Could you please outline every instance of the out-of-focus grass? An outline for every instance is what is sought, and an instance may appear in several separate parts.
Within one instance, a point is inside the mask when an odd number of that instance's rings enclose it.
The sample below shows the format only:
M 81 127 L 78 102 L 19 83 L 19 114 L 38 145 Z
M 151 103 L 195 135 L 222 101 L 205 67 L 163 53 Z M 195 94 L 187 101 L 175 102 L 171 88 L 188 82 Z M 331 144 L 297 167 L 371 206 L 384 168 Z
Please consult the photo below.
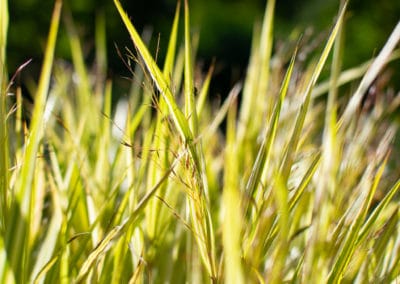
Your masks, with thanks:
M 213 68 L 201 79 L 195 78 L 197 36 L 191 33 L 188 1 L 178 4 L 162 69 L 147 48 L 145 36 L 140 36 L 118 0 L 113 0 L 137 51 L 127 53 L 126 62 L 133 75 L 131 90 L 113 106 L 113 85 L 106 77 L 105 18 L 100 14 L 96 21 L 96 70 L 88 68 L 70 15 L 65 17 L 73 60 L 72 64 L 60 63 L 53 58 L 62 1 L 56 1 L 41 76 L 34 96 L 35 102 L 29 127 L 21 121 L 21 89 L 5 79 L 6 71 L 2 62 L 1 107 L 1 199 L 0 278 L 2 283 L 69 283 L 73 282 L 127 283 L 146 282 L 197 283 L 287 283 L 389 282 L 398 280 L 400 271 L 400 252 L 397 193 L 400 185 L 399 173 L 387 163 L 399 150 L 392 147 L 397 125 L 389 117 L 399 106 L 399 97 L 389 99 L 384 92 L 374 98 L 372 111 L 365 107 L 371 85 L 389 61 L 398 59 L 399 50 L 395 50 L 400 38 L 400 23 L 380 53 L 367 65 L 363 64 L 347 71 L 341 71 L 346 3 L 342 7 L 320 54 L 314 54 L 309 66 L 296 60 L 305 43 L 288 41 L 284 49 L 273 52 L 274 1 L 268 1 L 261 30 L 256 29 L 247 75 L 243 83 L 238 83 L 220 106 L 207 98 Z M 5 63 L 7 23 L 7 3 L 2 0 L 1 59 Z M 358 85 L 354 92 L 345 92 L 339 87 L 349 82 Z M 323 68 L 331 70 L 328 81 L 320 83 L 319 77 Z M 177 34 L 180 23 L 184 29 L 183 43 Z

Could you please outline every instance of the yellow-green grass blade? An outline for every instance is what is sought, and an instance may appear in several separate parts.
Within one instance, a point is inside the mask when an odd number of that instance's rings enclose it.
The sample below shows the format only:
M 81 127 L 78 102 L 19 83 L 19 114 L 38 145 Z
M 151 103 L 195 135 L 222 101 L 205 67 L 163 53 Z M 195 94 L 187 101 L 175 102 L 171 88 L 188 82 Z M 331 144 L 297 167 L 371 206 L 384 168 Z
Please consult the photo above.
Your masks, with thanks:
M 339 126 L 343 124 L 348 124 L 351 120 L 358 108 L 366 91 L 373 82 L 379 73 L 382 69 L 387 63 L 393 51 L 396 47 L 400 40 L 400 21 L 399 21 L 393 31 L 386 43 L 363 77 L 356 91 L 348 103 L 346 108 L 339 122 Z
M 44 240 L 38 252 L 38 256 L 30 276 L 30 283 L 34 283 L 35 281 L 39 281 L 39 279 L 44 272 L 49 269 L 54 263 L 54 258 L 51 258 L 54 254 L 59 235 L 61 232 L 62 222 L 66 222 L 63 217 L 62 208 L 60 201 L 59 193 L 57 191 L 56 183 L 51 179 L 51 196 L 54 203 L 54 208 Z
M 162 177 L 157 183 L 140 201 L 135 208 L 125 220 L 121 224 L 114 227 L 109 231 L 106 235 L 95 247 L 91 252 L 81 267 L 77 276 L 75 282 L 80 283 L 84 281 L 87 277 L 90 272 L 93 268 L 94 263 L 104 256 L 102 255 L 107 252 L 110 248 L 110 243 L 120 237 L 124 233 L 126 233 L 126 230 L 137 222 L 139 217 L 143 212 L 148 203 L 159 189 L 160 187 L 170 175 L 173 171 L 176 165 L 186 152 L 185 150 L 179 155 L 175 159 L 170 168 L 166 171 Z
M 284 276 L 284 271 L 285 261 L 287 257 L 289 250 L 289 231 L 290 227 L 289 220 L 289 203 L 288 190 L 285 181 L 281 179 L 280 174 L 275 172 L 274 179 L 275 177 L 273 190 L 272 190 L 274 202 L 277 209 L 279 215 L 277 221 L 278 234 L 274 251 L 273 267 L 269 273 L 267 277 L 269 283 L 281 283 Z
M 198 117 L 201 117 L 202 111 L 206 101 L 209 90 L 211 79 L 214 69 L 214 62 L 213 62 L 209 69 L 205 78 L 198 96 L 196 107 Z
M 130 35 L 148 70 L 153 80 L 161 94 L 164 98 L 168 106 L 171 116 L 183 142 L 189 147 L 189 151 L 195 164 L 197 169 L 200 169 L 200 162 L 193 143 L 193 134 L 185 117 L 185 116 L 179 108 L 164 76 L 156 64 L 145 45 L 127 16 L 118 0 L 114 0 L 115 5 Z
M 0 237 L 0 265 L 1 263 L 0 270 L 0 279 L 1 283 L 8 283 L 12 284 L 17 283 L 13 272 L 9 262 L 8 259 L 8 255 L 3 237 L 2 238 L 2 234 Z
M 181 44 L 178 50 L 172 76 L 173 82 L 176 89 L 176 90 L 175 94 L 179 94 L 181 91 L 182 80 L 184 73 L 184 67 L 185 49 L 184 44 Z
M 265 131 L 266 132 L 264 137 L 255 162 L 252 169 L 250 177 L 246 185 L 245 192 L 245 198 L 243 201 L 244 214 L 248 214 L 253 212 L 256 217 L 256 208 L 259 208 L 263 206 L 268 206 L 272 199 L 259 198 L 259 199 L 255 196 L 260 196 L 264 195 L 264 191 L 262 189 L 265 185 L 261 180 L 263 177 L 263 172 L 267 167 L 270 157 L 270 153 L 276 134 L 282 106 L 284 100 L 286 96 L 294 66 L 297 49 L 296 49 L 293 55 L 289 66 L 282 83 L 278 101 L 277 102 L 268 127 Z M 262 224 L 259 218 L 255 218 L 257 224 L 254 225 L 249 237 L 249 242 L 244 251 L 245 258 L 250 257 L 251 253 L 250 243 L 253 243 L 261 234 L 261 238 L 266 238 L 266 237 L 274 227 L 273 219 L 267 224 L 260 225 Z M 249 211 L 250 200 L 255 200 L 255 210 Z M 260 244 L 259 250 L 263 247 L 263 243 Z M 262 255 L 258 255 L 257 260 Z M 259 187 L 260 191 L 256 191 Z
M 251 172 L 251 175 L 248 182 L 246 186 L 246 193 L 248 197 L 247 202 L 245 205 L 245 212 L 247 212 L 249 200 L 253 198 L 256 190 L 259 185 L 263 184 L 262 176 L 264 169 L 268 167 L 270 156 L 270 152 L 275 139 L 277 129 L 281 111 L 282 105 L 287 93 L 295 61 L 295 59 L 297 52 L 297 48 L 292 57 L 290 64 L 283 80 L 280 92 L 279 99 L 276 105 L 269 125 L 265 135 L 263 139 L 262 144 L 257 155 L 256 161 Z
M 398 191 L 399 191 L 400 185 L 400 180 L 398 180 L 392 187 L 385 196 L 371 213 L 366 221 L 363 225 L 360 231 L 358 238 L 358 242 L 360 242 L 364 240 L 373 227 L 378 218 L 381 214 L 387 207 L 389 203 L 393 198 Z
M 370 179 L 373 179 L 372 183 L 368 190 L 368 193 L 365 195 L 363 203 L 360 207 L 357 214 L 354 219 L 348 231 L 348 233 L 339 251 L 336 259 L 327 280 L 327 283 L 340 283 L 342 279 L 345 270 L 349 264 L 351 258 L 357 246 L 357 240 L 359 233 L 362 228 L 363 223 L 368 212 L 373 197 L 376 191 L 378 185 L 380 181 L 387 162 L 387 157 L 383 163 L 382 163 L 374 177 L 372 177 L 372 171 L 371 167 L 366 169 L 366 173 L 365 180 L 360 182 L 361 187 L 364 182 L 367 186 L 370 182 Z
M 199 137 L 206 141 L 218 131 L 218 128 L 223 121 L 232 105 L 234 103 L 238 96 L 242 87 L 240 83 L 237 83 L 232 89 L 225 100 L 212 121 L 209 125 L 207 129 L 206 129 L 201 133 Z
M 313 72 L 310 80 L 307 85 L 305 92 L 305 97 L 303 102 L 301 106 L 297 117 L 292 135 L 287 149 L 285 152 L 283 161 L 281 169 L 282 171 L 282 176 L 284 180 L 288 179 L 293 162 L 294 156 L 297 148 L 307 112 L 310 104 L 312 91 L 319 77 L 323 67 L 325 64 L 332 47 L 335 41 L 337 35 L 340 29 L 345 13 L 347 5 L 347 2 L 345 2 L 334 27 L 330 35 L 319 59 Z
M 170 135 L 168 121 L 168 116 L 169 110 L 164 98 L 161 96 L 159 100 L 156 124 L 152 146 L 153 150 L 154 150 L 150 155 L 149 167 L 147 181 L 148 179 L 148 187 L 150 190 L 153 186 L 162 175 L 164 169 L 168 168 L 169 160 L 168 150 L 170 142 Z M 180 9 L 180 2 L 178 2 L 170 36 L 163 72 L 164 77 L 171 88 L 172 73 L 174 65 L 176 50 Z M 160 218 L 161 204 L 158 200 L 152 200 L 147 208 L 146 217 L 148 221 L 148 234 L 150 239 L 154 239 L 159 234 L 158 230 L 162 228 L 164 224 Z M 160 198 L 165 198 L 165 191 L 167 186 L 167 182 L 165 182 L 160 189 L 159 194 Z
M 387 277 L 389 280 L 393 280 L 397 278 L 400 274 L 400 249 L 398 244 L 396 245 L 396 249 L 394 252 L 392 249 L 392 256 L 393 254 L 392 260 L 393 258 L 392 266 L 390 269 L 390 270 Z M 398 235 L 396 241 L 398 242 Z M 397 212 L 398 214 L 398 209 Z
M 258 113 L 262 114 L 266 111 L 268 121 L 270 116 L 273 100 L 273 96 L 267 94 L 270 77 L 270 64 L 272 51 L 273 41 L 273 28 L 274 20 L 275 0 L 269 0 L 266 7 L 263 23 L 261 31 L 260 46 L 259 50 L 260 54 L 260 71 L 258 79 L 258 89 L 257 87 L 258 97 L 257 102 L 268 102 L 267 104 L 259 103 L 256 104 L 256 108 L 261 108 Z
M 180 1 L 178 1 L 172 27 L 170 34 L 168 46 L 165 60 L 163 70 L 164 77 L 169 83 L 172 78 L 175 61 L 176 50 L 178 33 L 178 29 L 180 10 Z
M 15 190 L 15 201 L 12 205 L 10 215 L 7 226 L 7 238 L 6 243 L 11 265 L 14 271 L 17 282 L 23 283 L 28 281 L 31 265 L 32 249 L 31 228 L 35 206 L 32 202 L 36 199 L 36 192 L 33 191 L 34 175 L 39 147 L 40 142 L 43 136 L 44 128 L 44 113 L 49 86 L 53 62 L 54 51 L 56 42 L 62 4 L 61 1 L 56 1 L 52 17 L 44 58 L 42 70 L 40 75 L 39 84 L 35 97 L 35 103 L 32 116 L 29 135 L 23 157 L 24 162 L 21 168 Z
M 323 135 L 322 150 L 323 152 L 322 157 L 322 174 L 319 180 L 319 189 L 317 195 L 324 195 L 328 191 L 330 195 L 334 193 L 336 189 L 337 177 L 337 173 L 339 165 L 340 143 L 337 136 L 337 130 L 336 126 L 337 120 L 337 108 L 338 86 L 337 82 L 340 74 L 343 42 L 343 29 L 341 25 L 339 29 L 333 49 L 333 56 L 331 70 L 330 83 L 331 83 L 328 95 L 325 117 L 325 122 Z M 328 216 L 324 216 L 324 218 L 329 218 Z
M 227 142 L 225 156 L 225 164 L 223 196 L 222 198 L 224 214 L 222 223 L 223 235 L 224 259 L 224 265 L 225 283 L 244 283 L 245 278 L 241 262 L 241 239 L 243 219 L 243 215 L 238 204 L 240 204 L 240 198 L 238 171 L 239 171 L 238 164 L 239 166 L 238 158 L 235 154 L 237 145 L 235 140 L 236 134 L 236 115 L 237 101 L 236 100 L 231 105 L 228 112 L 227 123 Z
M 390 273 L 390 266 L 387 262 L 387 258 L 395 258 L 395 251 L 393 247 L 393 242 L 396 242 L 395 237 L 397 234 L 398 225 L 399 221 L 399 212 L 397 207 L 389 218 L 378 231 L 375 236 L 375 242 L 373 246 L 373 257 L 376 258 L 376 263 L 374 260 L 375 268 L 375 274 L 377 277 L 381 277 L 381 275 L 388 275 L 386 281 L 388 282 L 392 281 Z M 398 262 L 392 262 L 395 264 Z
M 259 135 L 259 131 L 265 123 L 263 119 L 254 120 L 253 117 L 261 118 L 265 118 L 265 121 L 270 121 L 272 111 L 271 110 L 274 105 L 274 96 L 267 93 L 270 79 L 270 63 L 272 51 L 273 37 L 273 28 L 275 4 L 275 0 L 267 1 L 267 3 L 264 14 L 263 22 L 261 27 L 257 26 L 254 31 L 250 61 L 248 68 L 244 86 L 241 110 L 240 109 L 238 132 L 238 142 L 241 146 L 238 150 L 241 157 L 253 161 L 253 156 L 257 150 L 254 146 L 254 140 Z
M 0 55 L 1 73 L 1 77 L 2 79 L 4 74 L 3 71 L 5 70 L 1 69 L 5 67 L 6 50 L 8 26 L 9 22 L 8 5 L 8 1 L 2 1 L 0 5 L 1 10 L 0 14 L 1 18 L 0 23 Z
M 88 70 L 86 67 L 85 60 L 80 40 L 74 25 L 73 21 L 72 16 L 67 13 L 65 19 L 66 25 L 68 32 L 68 36 L 72 58 L 73 64 L 76 71 L 78 83 L 77 86 L 77 99 L 78 103 L 77 107 L 80 114 L 80 119 L 85 127 L 86 131 L 84 131 L 84 140 L 91 132 L 95 131 L 94 128 L 97 124 L 93 118 L 93 116 L 87 114 L 95 113 L 96 105 L 92 105 L 94 100 L 91 97 L 91 88 L 89 78 Z M 90 130 L 89 132 L 86 128 L 86 125 Z M 93 121 L 90 120 L 92 117 Z
M 7 192 L 9 188 L 9 152 L 7 124 L 6 103 L 7 92 L 6 87 L 7 83 L 6 79 L 7 75 L 6 66 L 6 47 L 7 43 L 8 21 L 8 1 L 6 0 L 0 2 L 0 158 L 1 156 L 0 162 L 0 232 L 3 232 L 5 228 L 5 217 L 7 214 L 8 203 L 7 205 Z
M 321 155 L 322 154 L 318 153 L 313 160 L 298 186 L 295 190 L 295 194 L 289 199 L 288 198 L 289 213 L 293 214 L 295 207 L 298 203 L 303 195 L 305 190 L 309 185 L 319 165 L 321 159 Z M 264 249 L 269 250 L 278 233 L 278 222 L 275 221 L 280 219 L 276 217 L 272 226 L 265 241 Z M 276 176 L 280 174 L 277 172 Z M 303 214 L 300 211 L 299 214 Z
M 189 122 L 189 126 L 192 133 L 195 138 L 198 132 L 198 121 L 194 93 L 193 63 L 190 29 L 190 19 L 188 2 L 189 1 L 185 0 L 185 54 L 184 77 L 184 82 L 185 104 L 185 116 Z
M 213 248 L 213 236 L 210 216 L 204 200 L 203 192 L 204 188 L 207 184 L 204 180 L 204 174 L 202 174 L 203 164 L 199 157 L 198 148 L 193 140 L 193 134 L 191 127 L 197 123 L 188 122 L 176 103 L 171 91 L 163 75 L 146 48 L 125 12 L 123 10 L 118 0 L 115 0 L 114 2 L 127 29 L 151 76 L 154 82 L 167 104 L 173 121 L 183 141 L 188 148 L 191 157 L 193 161 L 195 174 L 197 183 L 195 191 L 200 191 L 195 195 L 199 194 L 199 199 L 195 201 L 200 203 L 198 205 L 199 212 L 191 205 L 192 212 L 196 212 L 201 215 L 191 215 L 195 230 L 202 239 L 198 239 L 201 254 L 210 277 L 216 277 L 215 268 L 215 264 Z M 205 217 L 198 224 L 197 216 Z M 190 117 L 197 116 L 197 112 L 193 112 Z M 205 246 L 201 245 L 205 240 Z
M 337 77 L 336 87 L 339 87 L 363 77 L 363 76 L 369 68 L 374 60 L 374 59 L 365 62 L 355 67 L 352 67 L 341 72 L 338 78 Z M 312 96 L 315 98 L 320 96 L 328 92 L 333 83 L 330 79 L 317 84 L 313 90 Z M 400 58 L 400 50 L 396 48 L 391 54 L 387 60 L 387 64 Z
M 311 180 L 320 164 L 321 158 L 321 153 L 317 153 L 310 166 L 305 174 L 302 179 L 294 194 L 290 199 L 289 206 L 289 210 L 292 211 L 300 199 L 308 185 L 310 184 Z
M 284 179 L 287 180 L 290 174 L 294 159 L 300 139 L 308 109 L 310 104 L 312 91 L 317 81 L 329 55 L 337 35 L 340 30 L 343 20 L 347 5 L 346 1 L 341 10 L 334 26 L 323 50 L 313 71 L 311 78 L 308 83 L 305 90 L 305 97 L 297 116 L 293 132 L 283 158 L 281 165 L 282 174 Z M 317 260 L 319 262 L 319 266 L 325 266 L 325 260 L 318 257 L 317 244 L 321 241 L 321 237 L 326 235 L 325 231 L 322 232 L 320 227 L 324 220 L 322 220 L 317 216 L 325 216 L 327 208 L 325 207 L 315 207 L 317 218 L 315 224 L 311 227 L 310 232 L 311 236 L 309 240 L 309 249 L 305 257 L 304 267 L 304 277 L 310 280 L 313 274 L 313 281 L 319 281 L 323 278 L 325 278 L 326 270 L 324 267 L 316 267 Z M 314 203 L 318 204 L 318 200 L 317 197 Z
M 255 28 L 253 34 L 252 46 L 250 56 L 249 64 L 247 68 L 247 72 L 246 77 L 244 83 L 243 92 L 239 116 L 239 121 L 237 134 L 238 136 L 238 142 L 241 146 L 240 152 L 239 152 L 241 156 L 244 155 L 248 148 L 244 140 L 246 140 L 254 135 L 254 133 L 250 133 L 249 124 L 252 112 L 255 108 L 255 104 L 257 103 L 257 88 L 259 69 L 259 41 L 260 43 L 259 34 L 259 30 Z
M 108 80 L 106 83 L 104 95 L 104 103 L 102 112 L 101 121 L 99 124 L 101 127 L 95 132 L 99 133 L 98 142 L 96 146 L 96 152 L 97 154 L 95 167 L 94 172 L 95 179 L 97 182 L 105 187 L 103 192 L 106 192 L 109 187 L 109 180 L 110 164 L 108 160 L 110 151 L 111 139 L 110 118 L 111 120 L 111 97 L 112 83 Z
M 95 88 L 97 96 L 101 96 L 104 86 L 104 82 L 106 81 L 107 67 L 107 50 L 106 25 L 105 12 L 101 10 L 96 13 L 95 24 L 95 49 L 96 55 L 95 53 L 96 59 L 96 86 Z

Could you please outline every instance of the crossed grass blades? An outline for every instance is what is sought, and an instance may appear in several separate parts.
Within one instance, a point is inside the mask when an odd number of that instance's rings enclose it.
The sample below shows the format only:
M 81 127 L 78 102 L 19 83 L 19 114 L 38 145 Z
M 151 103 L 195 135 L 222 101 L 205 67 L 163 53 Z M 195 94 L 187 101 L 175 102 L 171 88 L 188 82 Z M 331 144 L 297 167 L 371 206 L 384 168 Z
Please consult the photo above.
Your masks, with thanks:
M 22 121 L 22 97 L 20 88 L 7 79 L 5 66 L 8 19 L 7 1 L 1 1 L 0 56 L 1 69 L 0 142 L 1 159 L 0 164 L 0 278 L 2 283 L 145 283 L 149 282 L 192 283 L 346 283 L 389 282 L 398 280 L 400 272 L 399 212 L 396 194 L 399 188 L 397 149 L 392 146 L 398 125 L 394 117 L 399 104 L 399 96 L 388 99 L 389 92 L 378 95 L 371 111 L 362 107 L 365 95 L 388 62 L 399 59 L 400 22 L 375 59 L 348 70 L 342 70 L 344 22 L 347 3 L 342 3 L 339 14 L 321 51 L 316 50 L 308 65 L 297 60 L 307 46 L 295 37 L 273 53 L 274 1 L 268 1 L 263 23 L 255 28 L 247 75 L 242 83 L 238 83 L 219 107 L 207 97 L 213 68 L 200 80 L 194 79 L 198 35 L 191 33 L 188 1 L 183 2 L 183 22 L 179 1 L 173 22 L 164 64 L 160 67 L 147 47 L 148 35 L 140 36 L 118 0 L 113 0 L 137 52 L 128 52 L 126 62 L 133 76 L 131 89 L 112 107 L 112 82 L 104 78 L 107 70 L 105 19 L 100 13 L 96 21 L 96 71 L 87 67 L 80 42 L 71 16 L 65 16 L 73 60 L 71 65 L 60 64 L 53 56 L 63 3 L 56 0 L 40 79 L 34 93 L 35 102 L 29 128 Z M 182 21 L 184 26 L 183 44 L 179 41 L 178 28 Z M 356 86 L 351 93 L 341 86 L 350 84 Z M 325 70 L 327 81 L 321 82 L 320 75 Z M 219 127 L 224 120 L 227 127 Z

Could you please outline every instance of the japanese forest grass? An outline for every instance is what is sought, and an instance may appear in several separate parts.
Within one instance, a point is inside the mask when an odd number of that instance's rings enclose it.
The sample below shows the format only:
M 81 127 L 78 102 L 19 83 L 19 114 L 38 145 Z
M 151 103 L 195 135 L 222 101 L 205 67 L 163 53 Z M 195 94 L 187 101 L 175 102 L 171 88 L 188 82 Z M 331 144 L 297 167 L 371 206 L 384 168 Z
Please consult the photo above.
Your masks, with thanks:
M 56 1 L 39 81 L 33 95 L 35 101 L 28 127 L 23 121 L 21 88 L 5 76 L 7 20 L 7 1 L 1 1 L 1 130 L 0 188 L 1 192 L 0 283 L 165 283 L 340 283 L 386 283 L 398 280 L 400 275 L 400 245 L 398 201 L 396 194 L 400 185 L 394 140 L 398 124 L 392 119 L 399 104 L 399 97 L 388 99 L 389 94 L 378 95 L 371 110 L 365 107 L 365 94 L 388 62 L 398 59 L 400 54 L 395 48 L 400 38 L 400 23 L 395 27 L 390 37 L 374 59 L 348 70 L 342 70 L 345 4 L 341 7 L 326 41 L 305 61 L 301 59 L 307 46 L 305 39 L 291 38 L 273 53 L 274 1 L 268 1 L 262 25 L 255 29 L 247 74 L 242 83 L 238 82 L 220 105 L 207 96 L 214 66 L 200 79 L 195 75 L 197 36 L 191 34 L 188 2 L 178 3 L 164 62 L 160 64 L 147 48 L 147 38 L 139 34 L 118 0 L 113 1 L 133 42 L 135 52 L 126 51 L 122 56 L 132 74 L 131 87 L 113 108 L 113 83 L 106 79 L 105 19 L 100 15 L 96 21 L 96 67 L 94 71 L 86 65 L 81 43 L 69 16 L 64 23 L 68 31 L 73 63 L 68 65 L 53 59 L 61 10 L 61 1 Z M 182 39 L 177 35 L 180 24 L 185 31 Z M 321 71 L 327 74 L 325 82 L 320 77 Z M 351 83 L 353 88 L 340 88 Z

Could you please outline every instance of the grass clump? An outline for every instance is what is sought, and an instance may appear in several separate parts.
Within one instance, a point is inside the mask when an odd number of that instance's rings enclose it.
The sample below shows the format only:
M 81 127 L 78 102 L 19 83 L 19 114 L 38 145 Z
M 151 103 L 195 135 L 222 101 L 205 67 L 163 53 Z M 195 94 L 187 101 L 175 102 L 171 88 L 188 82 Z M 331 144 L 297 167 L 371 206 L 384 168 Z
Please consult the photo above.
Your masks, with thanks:
M 79 39 L 74 31 L 72 20 L 66 20 L 73 60 L 72 65 L 61 64 L 53 59 L 62 1 L 56 1 L 41 75 L 35 94 L 35 102 L 29 127 L 21 123 L 21 90 L 4 78 L 7 15 L 2 15 L 1 38 L 1 154 L 1 197 L 0 278 L 4 283 L 79 283 L 83 282 L 118 283 L 154 282 L 189 283 L 288 283 L 391 282 L 400 279 L 400 258 L 397 194 L 400 182 L 393 155 L 399 150 L 392 146 L 398 126 L 392 115 L 400 103 L 398 97 L 388 100 L 385 94 L 376 97 L 372 111 L 365 107 L 366 94 L 387 63 L 399 57 L 400 23 L 380 52 L 369 64 L 343 71 L 341 65 L 346 4 L 342 7 L 323 48 L 307 65 L 298 61 L 304 47 L 302 41 L 290 40 L 273 54 L 274 1 L 268 1 L 263 24 L 255 33 L 247 75 L 242 86 L 239 82 L 219 107 L 207 98 L 213 66 L 200 82 L 194 79 L 196 37 L 191 37 L 189 7 L 184 1 L 184 44 L 179 45 L 178 28 L 182 9 L 178 2 L 163 69 L 159 66 L 118 0 L 113 0 L 136 49 L 136 53 L 128 52 L 127 63 L 133 74 L 131 90 L 112 107 L 112 81 L 105 80 L 106 60 L 104 18 L 99 18 L 96 33 L 97 70 L 92 74 L 86 66 Z M 355 92 L 343 95 L 340 86 L 350 82 L 356 85 Z M 330 70 L 326 83 L 319 80 L 324 68 Z M 8 96 L 11 86 L 16 87 L 13 96 Z M 7 13 L 6 5 L 1 11 Z

